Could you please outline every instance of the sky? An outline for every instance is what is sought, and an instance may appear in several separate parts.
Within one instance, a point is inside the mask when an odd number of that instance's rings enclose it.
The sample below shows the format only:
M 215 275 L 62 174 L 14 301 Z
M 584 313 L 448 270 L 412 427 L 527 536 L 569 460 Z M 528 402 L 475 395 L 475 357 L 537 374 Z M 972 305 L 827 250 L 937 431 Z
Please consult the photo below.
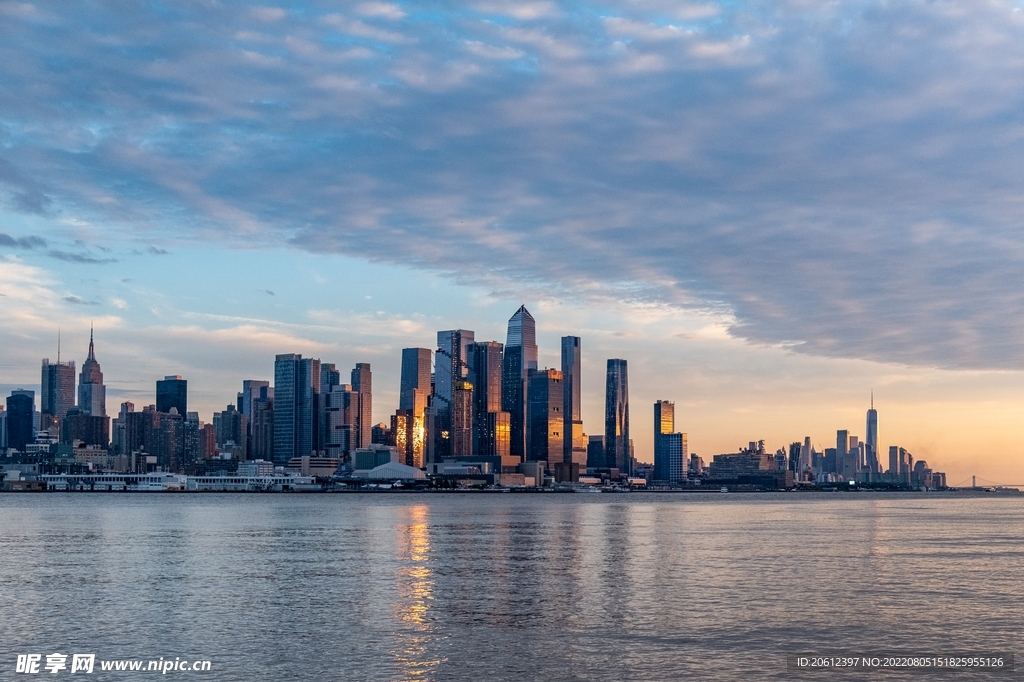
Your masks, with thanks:
M 1024 13 L 1016 2 L 755 0 L 732 2 L 301 2 L 267 5 L 196 0 L 191 2 L 0 3 L 0 390 L 38 386 L 40 358 L 63 358 L 84 361 L 91 324 L 108 386 L 108 412 L 124 401 L 152 403 L 156 378 L 175 373 L 189 379 L 190 405 L 205 420 L 232 400 L 245 378 L 272 378 L 273 354 L 298 351 L 347 368 L 370 361 L 374 374 L 374 420 L 385 421 L 397 405 L 400 348 L 435 345 L 437 329 L 472 328 L 478 340 L 504 340 L 506 319 L 524 302 L 537 319 L 541 366 L 559 366 L 559 336 L 582 336 L 585 432 L 602 433 L 605 359 L 619 356 L 629 361 L 631 428 L 639 459 L 650 461 L 654 400 L 675 400 L 678 427 L 705 459 L 763 438 L 772 450 L 809 435 L 819 448 L 833 447 L 837 428 L 862 436 L 873 389 L 882 446 L 901 445 L 956 483 L 974 474 L 992 482 L 1024 483 L 1018 431 L 1024 417 Z

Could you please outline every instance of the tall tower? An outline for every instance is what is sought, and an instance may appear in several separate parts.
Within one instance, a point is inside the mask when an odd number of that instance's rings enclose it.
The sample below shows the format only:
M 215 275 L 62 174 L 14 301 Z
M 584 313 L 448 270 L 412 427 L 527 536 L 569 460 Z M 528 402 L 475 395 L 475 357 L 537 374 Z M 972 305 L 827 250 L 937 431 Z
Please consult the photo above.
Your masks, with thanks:
M 563 397 L 564 437 L 563 461 L 567 463 L 576 463 L 585 469 L 587 459 L 586 448 L 584 444 L 581 408 L 581 338 L 574 336 L 564 336 L 561 340 L 561 369 L 563 376 Z
M 674 414 L 674 402 L 659 399 L 654 405 L 654 479 L 663 481 L 672 480 L 668 458 L 667 441 L 665 437 L 675 431 Z
M 321 369 L 319 359 L 305 358 L 297 354 L 280 354 L 275 357 L 274 406 L 274 465 L 286 465 L 294 457 L 311 455 L 319 449 L 319 408 Z
M 427 348 L 406 348 L 402 350 L 400 392 L 400 409 L 413 409 L 416 401 L 412 391 L 419 389 L 425 391 L 424 395 L 429 395 L 431 391 L 431 373 L 432 351 Z
M 563 375 L 559 370 L 551 369 L 540 370 L 532 369 L 529 374 L 528 383 L 528 420 L 527 461 L 546 461 L 549 469 L 554 470 L 555 464 L 563 462 L 564 419 L 562 411 L 563 407 Z
M 103 375 L 99 364 L 95 357 L 94 348 L 93 330 L 91 328 L 89 348 L 87 360 L 83 363 L 80 375 L 78 392 L 79 400 L 79 408 L 83 414 L 98 417 L 106 417 L 105 402 L 105 387 L 103 383 Z
M 75 361 L 60 362 L 60 339 L 58 335 L 58 358 L 56 363 L 50 363 L 48 358 L 42 360 L 41 373 L 41 397 L 39 430 L 46 430 L 60 426 L 60 421 L 66 417 L 68 410 L 75 406 Z
M 473 388 L 473 440 L 472 451 L 474 455 L 487 456 L 508 456 L 507 413 L 502 411 L 503 344 L 497 342 L 475 342 L 469 346 L 469 380 Z
M 606 387 L 605 434 L 604 444 L 607 468 L 619 468 L 620 473 L 627 475 L 631 474 L 630 450 L 627 361 L 623 359 L 608 359 L 607 364 Z
M 459 410 L 464 410 L 464 385 L 469 375 L 468 360 L 469 346 L 475 341 L 474 331 L 458 329 L 437 332 L 438 347 L 435 356 L 434 396 L 431 405 L 432 422 L 429 429 L 432 446 L 431 452 L 435 462 L 452 455 L 453 412 L 457 389 L 461 391 L 458 396 L 460 401 Z M 472 416 L 459 413 L 460 420 L 468 417 L 472 424 Z M 472 440 L 470 427 L 470 445 Z
M 370 363 L 357 363 L 351 373 L 352 391 L 358 395 L 358 406 L 356 414 L 356 447 L 367 448 L 371 444 L 372 428 L 372 376 Z
M 871 473 L 876 473 L 881 471 L 879 459 L 878 440 L 878 416 L 873 404 L 873 391 L 872 389 L 870 407 L 867 413 L 866 436 L 866 448 L 867 468 Z
M 521 306 L 509 320 L 503 362 L 502 393 L 502 409 L 510 414 L 510 455 L 522 459 L 526 458 L 526 416 L 528 397 L 527 377 L 530 369 L 537 369 L 538 353 L 536 342 L 536 322 L 525 306 Z

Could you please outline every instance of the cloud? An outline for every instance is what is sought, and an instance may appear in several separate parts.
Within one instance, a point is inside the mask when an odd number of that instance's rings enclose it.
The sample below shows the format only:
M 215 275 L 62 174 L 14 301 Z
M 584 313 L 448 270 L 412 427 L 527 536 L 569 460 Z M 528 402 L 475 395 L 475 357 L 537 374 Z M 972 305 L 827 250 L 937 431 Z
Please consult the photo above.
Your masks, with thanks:
M 597 9 L 553 3 L 490 2 L 421 16 L 391 3 L 363 3 L 335 13 L 211 4 L 200 10 L 88 10 L 72 5 L 59 16 L 31 20 L 27 6 L 5 4 L 0 30 L 1 204 L 12 212 L 86 220 L 110 244 L 220 241 L 244 250 L 286 246 L 438 271 L 507 294 L 536 292 L 598 306 L 608 301 L 660 305 L 672 314 L 726 317 L 731 338 L 816 355 L 957 368 L 1019 368 L 1024 362 L 1024 244 L 1020 191 L 1015 183 L 1024 153 L 1024 130 L 1018 121 L 1024 98 L 1024 20 L 1011 4 L 941 3 L 683 3 L 654 0 L 650 3 L 612 2 Z M 111 263 L 111 256 L 75 248 L 48 253 L 68 262 Z M 45 250 L 52 245 L 9 243 L 1 247 Z M 71 71 L 52 65 L 70 59 Z
M 404 18 L 406 14 L 397 4 L 381 2 L 367 2 L 359 4 L 356 9 L 361 16 L 378 17 L 394 20 L 399 20 Z
M 47 254 L 52 258 L 66 262 L 82 264 L 104 264 L 117 262 L 117 259 L 111 258 L 98 258 L 87 254 L 79 253 L 74 253 L 55 249 L 51 249 Z
M 34 235 L 26 237 L 13 237 L 4 233 L 0 233 L 0 247 L 10 247 L 30 250 L 37 248 L 45 248 L 47 244 L 46 240 L 41 237 Z
M 74 305 L 98 305 L 95 301 L 88 301 L 77 296 L 71 295 L 62 297 L 62 300 L 67 303 Z

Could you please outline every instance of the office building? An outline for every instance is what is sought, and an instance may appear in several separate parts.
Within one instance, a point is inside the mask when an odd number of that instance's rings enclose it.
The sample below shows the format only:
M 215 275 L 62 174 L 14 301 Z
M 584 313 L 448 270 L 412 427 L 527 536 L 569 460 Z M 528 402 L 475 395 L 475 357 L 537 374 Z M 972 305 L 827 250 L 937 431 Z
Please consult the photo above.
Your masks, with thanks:
M 103 375 L 99 364 L 95 357 L 93 331 L 90 329 L 90 339 L 87 360 L 82 364 L 78 392 L 78 406 L 82 414 L 97 417 L 106 417 L 105 396 L 105 387 L 103 381 Z
M 659 399 L 654 405 L 654 479 L 660 481 L 681 480 L 681 472 L 676 472 L 669 467 L 668 454 L 665 447 L 666 441 L 665 437 L 675 431 L 674 412 L 674 402 Z M 671 476 L 672 472 L 676 474 L 675 480 Z
M 170 375 L 156 382 L 156 411 L 165 414 L 170 413 L 173 409 L 183 418 L 187 411 L 187 380 L 182 379 L 181 375 Z
M 216 444 L 220 447 L 226 447 L 229 443 L 242 448 L 243 452 L 247 452 L 247 442 L 248 426 L 246 416 L 234 406 L 229 404 L 224 411 L 213 414 L 213 423 L 216 436 Z
M 583 428 L 581 402 L 581 338 L 574 336 L 561 337 L 561 369 L 563 376 L 563 411 L 564 421 L 563 462 L 578 464 L 582 469 L 586 469 L 587 453 Z
M 422 390 L 427 397 L 432 393 L 431 369 L 432 359 L 432 350 L 425 348 L 404 348 L 402 352 L 400 386 L 400 401 L 399 408 L 406 410 L 413 409 L 415 400 L 412 390 Z
M 530 369 L 528 376 L 527 393 L 529 398 L 528 413 L 527 461 L 546 461 L 549 469 L 554 470 L 554 465 L 564 461 L 564 420 L 562 411 L 564 402 L 562 372 L 554 369 Z
M 889 465 L 887 473 L 893 476 L 899 476 L 899 450 L 898 446 L 889 446 Z
M 249 446 L 249 459 L 273 462 L 274 430 L 274 407 L 273 388 L 268 385 L 259 387 L 259 397 L 253 400 L 251 404 L 251 416 Z
M 606 384 L 605 432 L 604 443 L 606 467 L 616 468 L 624 475 L 632 474 L 630 467 L 631 461 L 629 427 L 627 360 L 622 359 L 609 359 L 607 363 Z
M 688 437 L 686 433 L 675 432 L 660 435 L 661 446 L 662 470 L 664 476 L 663 480 L 674 483 L 678 483 L 686 480 L 689 466 Z
M 340 384 L 332 387 L 330 392 L 321 394 L 321 400 L 324 407 L 324 425 L 322 448 L 328 457 L 346 461 L 358 446 L 358 420 L 359 394 L 354 391 L 351 384 Z
M 274 400 L 274 464 L 285 467 L 294 457 L 314 456 L 319 449 L 319 408 L 321 368 L 319 359 L 305 358 L 297 354 L 279 354 L 275 359 Z
M 472 456 L 473 452 L 473 385 L 467 381 L 462 381 L 455 384 L 451 408 L 451 420 L 448 456 L 455 457 L 463 457 Z
M 509 415 L 502 410 L 503 344 L 496 342 L 479 342 L 469 345 L 469 380 L 473 388 L 473 437 L 472 454 L 479 456 L 509 456 Z
M 510 455 L 521 460 L 526 457 L 528 388 L 527 383 L 529 369 L 537 369 L 538 353 L 536 342 L 536 322 L 523 304 L 509 320 L 503 360 L 502 393 L 502 410 L 510 414 Z
M 370 363 L 357 363 L 351 373 L 351 381 L 352 391 L 356 394 L 357 402 L 355 408 L 355 447 L 366 448 L 370 446 L 372 439 L 372 376 Z
M 39 431 L 45 431 L 56 428 L 54 435 L 59 435 L 59 423 L 75 405 L 75 361 L 61 362 L 58 354 L 58 362 L 50 363 L 49 359 L 43 359 L 41 367 L 41 397 Z
M 469 449 L 472 449 L 472 394 L 469 395 L 469 414 L 465 415 L 465 407 L 462 403 L 468 397 L 463 394 L 459 394 L 460 405 L 455 407 L 456 390 L 465 391 L 463 384 L 468 380 L 469 369 L 468 365 L 469 347 L 475 341 L 473 331 L 458 329 L 437 332 L 438 347 L 435 354 L 434 391 L 430 406 L 431 416 L 430 422 L 431 454 L 435 461 L 441 461 L 446 457 L 453 457 L 453 419 L 458 418 L 460 425 L 469 417 Z M 458 415 L 453 414 L 454 409 L 461 410 Z M 462 449 L 462 442 L 457 449 Z
M 873 473 L 881 471 L 879 459 L 878 440 L 878 417 L 873 405 L 873 392 L 872 390 L 870 408 L 867 412 L 866 427 L 866 441 L 865 445 L 866 465 L 867 470 Z
M 427 391 L 423 389 L 408 389 L 408 408 L 401 408 L 392 416 L 391 429 L 400 462 L 408 466 L 419 468 L 425 468 L 426 436 L 425 412 L 427 397 Z
M 604 448 L 604 435 L 593 435 L 588 437 L 586 467 L 589 469 L 600 469 L 606 467 L 606 460 Z
M 95 416 L 85 413 L 80 407 L 72 407 L 60 423 L 60 443 L 71 445 L 80 440 L 83 446 L 95 446 L 103 448 L 107 448 L 109 444 L 109 418 L 105 416 Z
M 20 389 L 13 392 L 6 400 L 7 430 L 7 448 L 25 453 L 27 444 L 34 442 L 35 436 L 33 424 L 34 404 L 34 392 Z

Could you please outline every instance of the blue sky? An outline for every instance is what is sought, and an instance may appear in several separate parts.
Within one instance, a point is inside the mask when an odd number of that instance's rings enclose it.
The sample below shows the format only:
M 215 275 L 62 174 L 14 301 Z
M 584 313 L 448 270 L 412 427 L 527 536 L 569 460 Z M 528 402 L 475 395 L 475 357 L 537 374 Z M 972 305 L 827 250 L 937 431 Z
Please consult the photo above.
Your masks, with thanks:
M 112 395 L 142 398 L 159 375 L 186 373 L 204 413 L 229 401 L 242 378 L 269 376 L 273 352 L 301 351 L 344 365 L 370 360 L 377 379 L 376 419 L 387 419 L 397 381 L 397 348 L 433 344 L 435 330 L 460 326 L 503 341 L 504 322 L 522 301 L 535 311 L 549 364 L 556 365 L 557 336 L 574 332 L 584 337 L 588 431 L 600 432 L 602 366 L 606 357 L 630 358 L 638 446 L 648 441 L 649 401 L 675 398 L 699 453 L 712 454 L 763 436 L 774 447 L 809 434 L 824 447 L 839 427 L 861 434 L 867 393 L 874 386 L 882 410 L 881 440 L 901 444 L 951 472 L 1019 470 L 1011 428 L 1023 417 L 1024 255 L 1019 187 L 1024 157 L 1024 17 L 1016 3 L 925 2 L 653 2 L 297 3 L 261 6 L 223 2 L 0 3 L 0 238 L 1 388 L 38 382 L 38 364 L 61 326 L 82 347 L 89 320 L 96 320 Z

